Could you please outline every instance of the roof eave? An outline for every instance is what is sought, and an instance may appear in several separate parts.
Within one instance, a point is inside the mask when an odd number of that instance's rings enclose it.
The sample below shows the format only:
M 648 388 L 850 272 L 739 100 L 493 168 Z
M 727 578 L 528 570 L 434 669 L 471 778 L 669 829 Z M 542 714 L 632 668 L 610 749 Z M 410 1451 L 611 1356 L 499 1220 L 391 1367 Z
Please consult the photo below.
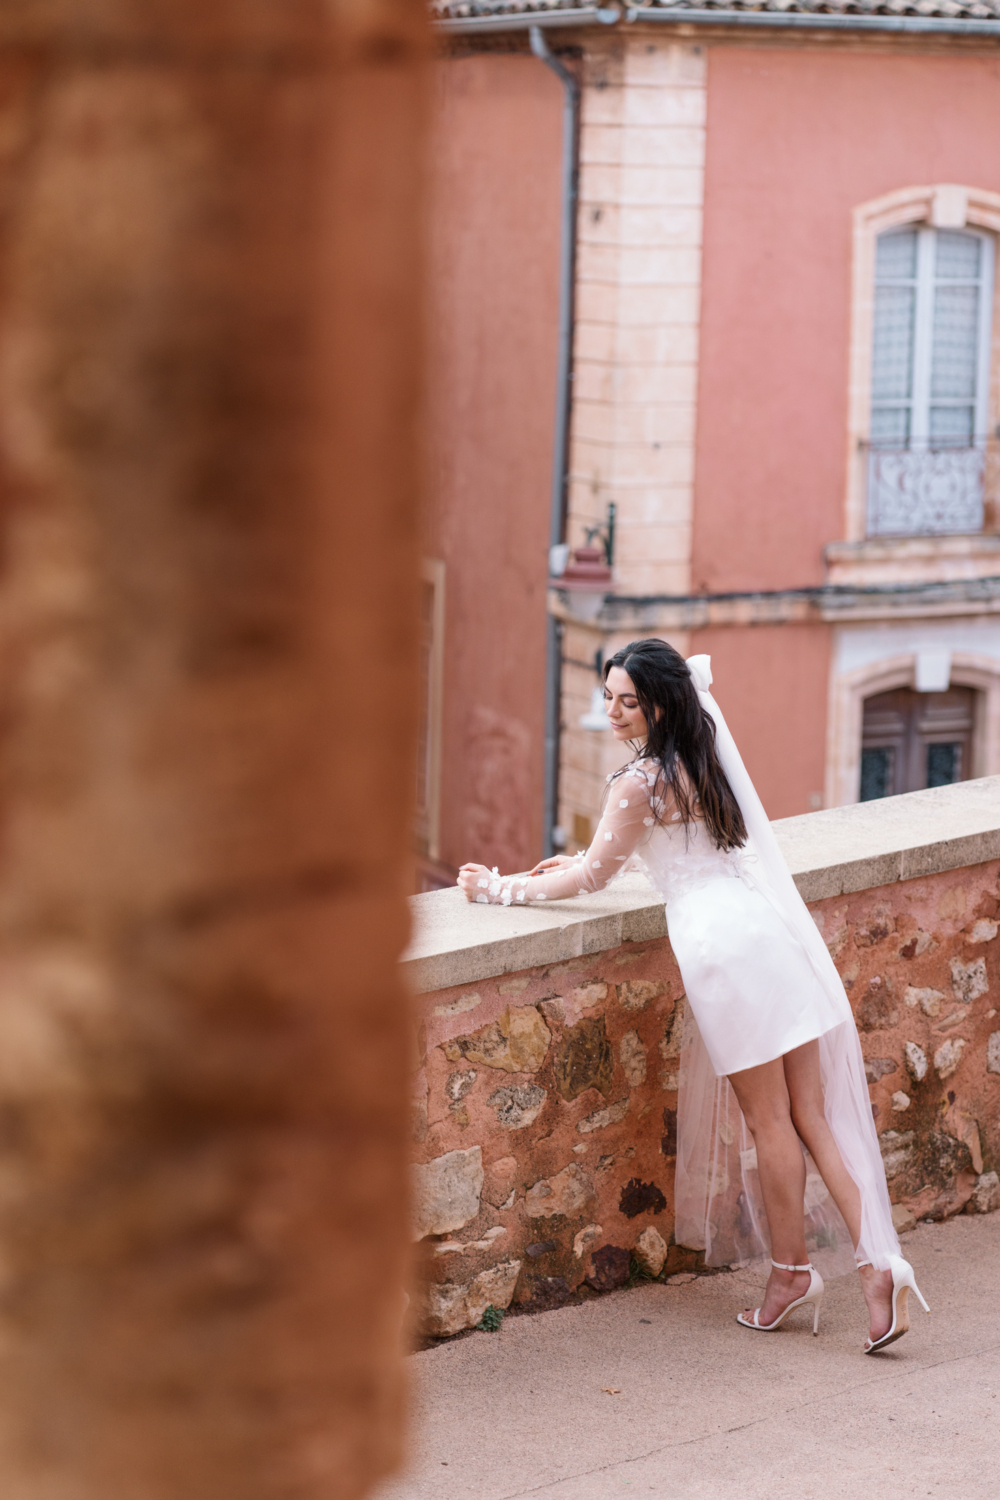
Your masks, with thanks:
M 908 34 L 933 34 L 972 37 L 1000 37 L 1000 19 L 873 15 L 700 9 L 675 10 L 650 6 L 631 7 L 623 11 L 615 7 L 586 7 L 445 18 L 433 21 L 433 30 L 442 34 L 487 34 L 527 30 L 536 26 L 544 30 L 643 23 L 716 28 L 759 28 L 775 30 L 851 31 Z

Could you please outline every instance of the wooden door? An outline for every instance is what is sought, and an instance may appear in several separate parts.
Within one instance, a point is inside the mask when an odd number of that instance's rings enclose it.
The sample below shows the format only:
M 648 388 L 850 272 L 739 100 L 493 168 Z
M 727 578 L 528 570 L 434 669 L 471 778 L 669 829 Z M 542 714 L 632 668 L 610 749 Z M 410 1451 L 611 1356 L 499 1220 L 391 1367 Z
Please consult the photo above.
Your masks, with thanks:
M 976 693 L 971 688 L 957 687 L 938 693 L 920 693 L 905 687 L 865 699 L 864 705 L 861 764 L 861 801 L 957 782 L 971 777 L 971 752 Z

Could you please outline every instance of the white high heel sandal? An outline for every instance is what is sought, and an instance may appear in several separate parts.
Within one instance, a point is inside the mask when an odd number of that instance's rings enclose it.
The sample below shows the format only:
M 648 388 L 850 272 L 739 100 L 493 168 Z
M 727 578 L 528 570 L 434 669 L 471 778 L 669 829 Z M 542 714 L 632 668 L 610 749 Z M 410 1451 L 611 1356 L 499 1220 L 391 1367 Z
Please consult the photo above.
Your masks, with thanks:
M 881 1350 L 904 1335 L 909 1330 L 908 1293 L 913 1290 L 925 1313 L 930 1314 L 930 1309 L 917 1285 L 912 1267 L 903 1257 L 892 1255 L 889 1259 L 889 1268 L 892 1274 L 893 1285 L 892 1296 L 892 1323 L 887 1333 L 877 1340 L 866 1340 L 863 1350 L 864 1354 L 872 1354 Z M 858 1263 L 859 1268 L 873 1263 L 866 1260 Z
M 751 1319 L 746 1319 L 742 1313 L 737 1316 L 736 1321 L 742 1326 L 759 1331 L 776 1331 L 793 1311 L 806 1304 L 813 1304 L 814 1310 L 813 1335 L 818 1335 L 820 1304 L 824 1291 L 824 1284 L 820 1275 L 810 1263 L 803 1265 L 788 1265 L 772 1260 L 771 1264 L 774 1268 L 794 1272 L 810 1271 L 810 1283 L 808 1291 L 801 1297 L 791 1302 L 771 1324 L 764 1325 L 759 1322 L 760 1308 L 755 1309 Z

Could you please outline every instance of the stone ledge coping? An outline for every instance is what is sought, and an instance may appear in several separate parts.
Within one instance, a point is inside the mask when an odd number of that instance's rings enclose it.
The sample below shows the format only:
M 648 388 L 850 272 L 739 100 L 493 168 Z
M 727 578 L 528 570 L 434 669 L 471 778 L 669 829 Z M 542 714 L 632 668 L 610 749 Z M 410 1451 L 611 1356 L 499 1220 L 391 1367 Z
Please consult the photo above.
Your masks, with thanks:
M 773 826 L 800 893 L 809 902 L 1000 858 L 1000 775 L 776 821 Z M 415 933 L 401 964 L 417 992 L 436 991 L 616 947 L 625 942 L 650 940 L 667 936 L 663 903 L 644 876 L 631 872 L 601 893 L 526 909 L 470 904 L 457 888 L 412 897 Z

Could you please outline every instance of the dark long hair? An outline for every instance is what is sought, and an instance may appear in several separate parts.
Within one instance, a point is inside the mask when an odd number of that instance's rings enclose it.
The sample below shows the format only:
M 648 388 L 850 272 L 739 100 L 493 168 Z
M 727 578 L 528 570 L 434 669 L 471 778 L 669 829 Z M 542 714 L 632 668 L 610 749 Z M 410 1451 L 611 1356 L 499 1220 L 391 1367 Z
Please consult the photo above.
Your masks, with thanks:
M 692 789 L 712 840 L 720 850 L 742 847 L 748 836 L 742 814 L 716 753 L 714 720 L 702 706 L 687 665 L 678 652 L 661 639 L 649 638 L 632 642 L 614 654 L 604 665 L 605 683 L 610 669 L 618 666 L 630 677 L 641 709 L 647 721 L 648 739 L 642 755 L 658 763 L 660 788 L 670 791 L 685 823 L 698 815 L 690 799 Z M 682 767 L 687 777 L 678 773 Z

